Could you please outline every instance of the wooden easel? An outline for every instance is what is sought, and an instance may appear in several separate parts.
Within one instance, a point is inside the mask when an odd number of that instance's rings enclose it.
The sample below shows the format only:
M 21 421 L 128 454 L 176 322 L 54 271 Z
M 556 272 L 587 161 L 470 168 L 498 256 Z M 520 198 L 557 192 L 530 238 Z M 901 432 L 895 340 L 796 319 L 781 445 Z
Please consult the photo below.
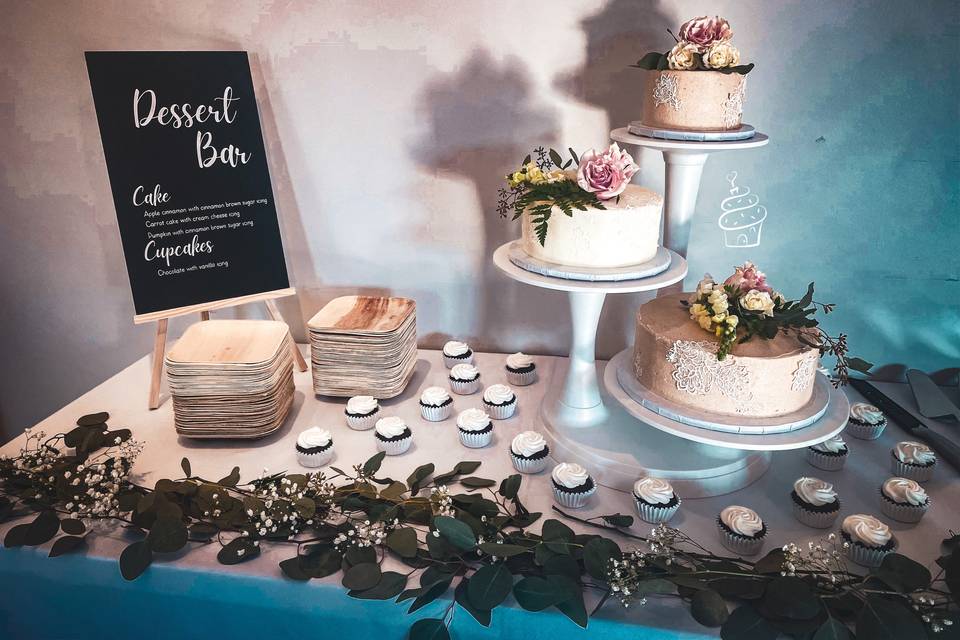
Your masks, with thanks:
M 135 325 L 151 322 L 157 322 L 157 330 L 154 343 L 152 370 L 148 401 L 149 410 L 156 409 L 160 406 L 159 397 L 164 364 L 164 356 L 169 318 L 199 312 L 202 321 L 209 320 L 211 311 L 253 302 L 263 302 L 271 319 L 275 321 L 284 322 L 274 299 L 295 294 L 295 288 L 287 288 L 263 293 L 227 299 L 134 316 Z M 303 372 L 307 370 L 307 365 L 295 342 L 292 349 L 296 365 L 299 371 Z

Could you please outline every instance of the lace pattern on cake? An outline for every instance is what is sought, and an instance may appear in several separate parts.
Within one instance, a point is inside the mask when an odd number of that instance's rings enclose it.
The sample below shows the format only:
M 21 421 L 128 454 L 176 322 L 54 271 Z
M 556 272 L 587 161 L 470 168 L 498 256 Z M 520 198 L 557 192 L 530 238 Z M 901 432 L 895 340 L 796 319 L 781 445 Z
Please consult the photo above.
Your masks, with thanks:
M 810 385 L 814 378 L 816 371 L 816 354 L 812 351 L 802 358 L 798 364 L 797 369 L 794 371 L 791 386 L 791 390 L 795 392 L 801 392 L 806 390 Z
M 676 111 L 680 111 L 681 103 L 679 96 L 677 77 L 671 74 L 661 73 L 654 88 L 653 95 L 655 106 L 666 104 Z
M 735 357 L 729 356 L 721 361 L 716 358 L 716 344 L 703 341 L 675 341 L 667 353 L 665 358 L 675 366 L 672 376 L 678 390 L 694 395 L 706 395 L 715 389 L 722 395 L 735 401 L 738 411 L 744 411 L 752 398 L 750 387 L 749 373 L 747 367 L 737 363 Z
M 729 94 L 722 106 L 722 116 L 724 127 L 730 129 L 735 128 L 739 126 L 743 110 L 743 102 L 745 95 L 745 88 L 746 78 L 742 76 L 735 90 Z

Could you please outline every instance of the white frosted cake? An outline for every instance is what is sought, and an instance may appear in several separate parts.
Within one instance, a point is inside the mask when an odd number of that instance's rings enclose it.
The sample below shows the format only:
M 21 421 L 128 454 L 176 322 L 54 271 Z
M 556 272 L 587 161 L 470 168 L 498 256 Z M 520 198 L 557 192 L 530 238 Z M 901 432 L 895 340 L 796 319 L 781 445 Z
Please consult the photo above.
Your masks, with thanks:
M 538 240 L 531 215 L 522 216 L 522 247 L 527 254 L 544 261 L 573 267 L 614 268 L 643 263 L 653 258 L 659 246 L 659 234 L 663 199 L 658 193 L 635 185 L 628 185 L 617 200 L 604 201 L 605 209 L 590 207 L 585 211 L 575 210 L 572 216 L 565 215 L 558 207 L 553 206 L 549 220 L 549 232 L 542 246 Z

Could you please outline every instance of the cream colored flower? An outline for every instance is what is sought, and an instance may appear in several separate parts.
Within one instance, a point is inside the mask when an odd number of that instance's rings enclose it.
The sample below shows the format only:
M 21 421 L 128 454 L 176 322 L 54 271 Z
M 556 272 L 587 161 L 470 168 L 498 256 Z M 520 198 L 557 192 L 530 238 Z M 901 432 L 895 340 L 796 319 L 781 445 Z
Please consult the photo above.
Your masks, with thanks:
M 720 69 L 739 65 L 740 61 L 740 54 L 737 48 L 728 42 L 720 41 L 712 44 L 704 52 L 702 58 L 705 67 L 712 69 Z
M 705 330 L 710 331 L 711 329 L 712 323 L 711 319 L 709 315 L 704 314 L 697 317 L 698 324 Z
M 726 319 L 727 315 L 726 313 L 718 313 L 712 317 L 712 321 L 715 323 L 724 323 L 725 319 Z
M 752 289 L 740 298 L 740 306 L 747 310 L 762 312 L 764 315 L 772 317 L 773 313 L 774 303 L 769 293 Z
M 729 307 L 728 299 L 726 293 L 719 289 L 715 289 L 708 295 L 708 302 L 712 308 L 714 313 L 721 313 L 726 311 Z
M 711 275 L 709 274 L 705 274 L 698 284 L 696 290 L 696 296 L 708 295 L 713 291 L 716 284 Z
M 739 317 L 731 314 L 726 317 L 726 324 L 730 327 L 734 329 L 738 326 L 739 321 Z
M 690 312 L 691 318 L 695 319 L 706 312 L 704 305 L 697 303 L 693 303 L 690 308 Z
M 565 181 L 567 178 L 567 173 L 560 169 L 555 169 L 550 171 L 545 174 L 545 181 L 548 183 L 553 183 Z
M 697 63 L 695 54 L 699 53 L 697 45 L 690 43 L 681 41 L 676 44 L 667 55 L 668 65 L 670 69 L 677 70 L 689 70 L 695 68 Z

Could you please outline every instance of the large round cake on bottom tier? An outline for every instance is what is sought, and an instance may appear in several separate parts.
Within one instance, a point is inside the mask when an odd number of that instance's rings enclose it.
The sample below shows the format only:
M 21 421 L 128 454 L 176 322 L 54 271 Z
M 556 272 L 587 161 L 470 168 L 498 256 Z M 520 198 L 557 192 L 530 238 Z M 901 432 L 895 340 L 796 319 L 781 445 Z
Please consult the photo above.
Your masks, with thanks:
M 652 259 L 658 250 L 660 223 L 663 200 L 656 192 L 634 185 L 628 185 L 620 197 L 601 202 L 606 209 L 588 207 L 586 211 L 576 210 L 569 216 L 555 206 L 551 212 L 544 244 L 540 244 L 529 211 L 525 211 L 522 217 L 521 246 L 527 254 L 539 260 L 572 267 L 605 268 L 616 268 L 644 263 Z
M 800 343 L 795 336 L 780 334 L 769 340 L 756 337 L 745 343 L 734 345 L 731 354 L 721 361 L 717 360 L 718 339 L 690 319 L 688 308 L 681 303 L 691 294 L 678 293 L 665 295 L 643 305 L 638 312 L 633 365 L 634 373 L 642 385 L 657 395 L 698 412 L 755 417 L 774 417 L 800 410 L 811 400 L 819 358 L 818 351 Z

